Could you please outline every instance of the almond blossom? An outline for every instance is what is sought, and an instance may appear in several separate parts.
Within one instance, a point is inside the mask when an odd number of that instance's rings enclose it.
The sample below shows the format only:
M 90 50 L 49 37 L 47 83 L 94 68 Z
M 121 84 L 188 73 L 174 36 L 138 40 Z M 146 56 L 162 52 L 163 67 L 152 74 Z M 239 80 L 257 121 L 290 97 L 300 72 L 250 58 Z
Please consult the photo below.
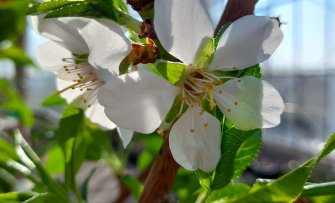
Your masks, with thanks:
M 242 130 L 274 127 L 280 123 L 280 116 L 283 111 L 283 101 L 277 90 L 268 83 L 255 77 L 247 76 L 236 78 L 218 76 L 214 71 L 226 71 L 241 70 L 262 62 L 269 58 L 281 42 L 283 36 L 277 21 L 266 17 L 246 16 L 234 22 L 228 27 L 219 40 L 213 59 L 210 64 L 205 66 L 197 62 L 197 58 L 208 40 L 212 40 L 215 26 L 211 21 L 205 8 L 200 0 L 155 0 L 155 12 L 154 25 L 157 36 L 165 49 L 182 62 L 186 70 L 185 76 L 177 85 L 173 85 L 164 79 L 148 71 L 141 70 L 120 76 L 116 79 L 106 83 L 98 94 L 99 101 L 105 108 L 106 115 L 115 123 L 124 128 L 144 133 L 150 133 L 154 131 L 160 126 L 170 109 L 177 95 L 181 95 L 182 99 L 180 110 L 181 115 L 172 126 L 169 137 L 169 144 L 173 157 L 180 165 L 189 170 L 213 171 L 219 161 L 221 154 L 221 124 L 219 120 L 203 108 L 203 104 L 207 101 L 212 111 L 216 105 L 234 125 Z
M 38 48 L 36 56 L 39 64 L 45 69 L 54 72 L 57 76 L 57 88 L 60 95 L 66 99 L 68 103 L 73 103 L 85 109 L 85 114 L 92 122 L 97 124 L 104 128 L 113 129 L 117 126 L 109 120 L 104 113 L 104 108 L 97 102 L 97 95 L 103 85 L 117 76 L 119 72 L 118 68 L 121 62 L 129 53 L 131 48 L 130 42 L 124 35 L 120 27 L 114 21 L 103 19 L 94 20 L 93 19 L 69 17 L 45 19 L 41 15 L 32 17 L 33 27 L 37 33 L 51 40 Z M 123 129 L 118 131 L 127 132 L 121 135 L 124 145 L 128 144 L 133 134 Z

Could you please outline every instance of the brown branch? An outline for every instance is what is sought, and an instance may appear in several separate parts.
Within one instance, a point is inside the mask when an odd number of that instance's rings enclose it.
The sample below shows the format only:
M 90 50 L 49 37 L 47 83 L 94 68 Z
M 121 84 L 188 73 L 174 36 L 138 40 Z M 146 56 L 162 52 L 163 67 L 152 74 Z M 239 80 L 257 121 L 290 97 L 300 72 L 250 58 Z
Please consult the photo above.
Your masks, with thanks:
M 169 202 L 168 196 L 173 182 L 177 173 L 179 166 L 174 160 L 170 151 L 169 146 L 168 138 L 169 132 L 165 132 L 164 135 L 164 142 L 162 147 L 152 166 L 148 176 L 145 182 L 144 190 L 138 203 L 158 203 Z
M 244 16 L 248 15 L 252 15 L 254 12 L 254 8 L 258 0 L 229 0 L 226 6 L 224 13 L 223 13 L 219 22 L 216 28 L 214 34 L 215 32 L 214 36 L 217 34 L 222 26 L 229 22 L 232 22 Z

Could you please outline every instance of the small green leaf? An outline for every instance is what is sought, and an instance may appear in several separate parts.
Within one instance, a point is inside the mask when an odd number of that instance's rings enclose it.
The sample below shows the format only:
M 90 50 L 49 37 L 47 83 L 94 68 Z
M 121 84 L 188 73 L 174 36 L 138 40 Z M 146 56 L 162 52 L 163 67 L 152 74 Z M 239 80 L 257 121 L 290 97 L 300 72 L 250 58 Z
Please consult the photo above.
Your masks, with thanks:
M 4 49 L 0 49 L 0 59 L 9 59 L 13 61 L 17 66 L 29 65 L 33 65 L 33 63 L 31 59 L 27 56 L 23 49 L 17 46 L 13 45 L 9 47 Z
M 39 3 L 32 6 L 28 8 L 27 13 L 27 15 L 37 14 L 44 13 L 58 9 L 59 9 L 66 6 L 74 4 L 82 3 L 82 1 L 75 1 L 59 0 L 55 0 L 53 1 L 48 1 Z
M 62 174 L 64 171 L 64 164 L 60 164 L 60 163 L 64 163 L 64 159 L 62 150 L 59 146 L 55 146 L 48 151 L 47 158 L 45 164 L 45 169 L 51 174 Z
M 31 110 L 17 92 L 14 87 L 11 86 L 10 83 L 5 80 L 1 79 L 0 80 L 0 108 L 16 113 L 18 117 L 26 127 L 31 128 L 33 125 L 34 118 Z
M 221 37 L 228 27 L 229 27 L 230 23 L 228 23 L 222 26 L 217 34 L 214 39 L 214 45 L 215 49 L 216 49 L 220 39 L 221 39 Z
M 319 196 L 307 199 L 309 200 L 313 203 L 334 203 L 335 201 L 335 195 L 328 195 L 324 196 Z
M 211 181 L 212 177 L 212 173 L 207 173 L 200 170 L 196 171 L 195 173 L 199 180 L 200 185 L 208 191 L 212 190 L 211 189 L 211 185 L 212 183 Z
M 260 137 L 261 133 L 261 130 L 242 131 L 234 127 L 232 123 L 226 119 L 224 123 L 223 131 L 223 135 L 221 145 L 221 158 L 215 170 L 213 178 L 213 183 L 211 188 L 215 190 L 223 187 L 229 183 L 233 177 L 235 173 L 235 158 L 240 148 L 245 141 L 251 136 Z M 238 171 L 246 167 L 244 166 L 237 165 Z M 236 172 L 237 176 L 240 172 Z
M 154 72 L 167 80 L 172 84 L 174 85 L 178 84 L 179 81 L 183 79 L 183 78 L 187 72 L 187 66 L 181 63 L 162 62 L 161 62 L 157 64 L 157 65 L 153 70 Z
M 249 193 L 238 198 L 226 202 L 232 203 L 236 203 L 243 202 L 247 203 L 270 202 L 275 202 L 279 203 L 286 202 L 291 202 L 297 199 L 303 190 L 303 188 L 316 164 L 322 159 L 335 149 L 335 132 L 328 140 L 322 151 L 316 156 L 315 156 L 297 168 L 290 172 L 284 175 L 276 180 L 264 185 L 256 184 L 255 189 L 253 186 Z
M 42 105 L 47 107 L 52 106 L 66 104 L 66 100 L 60 96 L 58 92 L 54 92 L 56 93 L 51 94 L 45 98 L 42 102 Z
M 231 199 L 238 196 L 246 193 L 250 190 L 250 186 L 249 186 L 245 184 L 236 184 L 232 185 L 229 185 L 223 188 L 218 190 L 214 190 L 207 199 L 206 202 L 207 203 L 211 203 L 224 201 L 228 199 Z
M 70 188 L 75 192 L 77 191 L 77 187 L 75 181 L 75 176 L 79 169 L 85 158 L 85 154 L 87 147 L 87 145 L 83 138 L 87 135 L 84 127 L 85 121 L 83 110 L 74 107 L 70 105 L 65 108 L 60 121 L 58 130 L 56 132 L 56 138 L 64 154 L 65 166 L 65 182 L 66 186 Z
M 251 76 L 257 77 L 257 78 L 261 79 L 262 77 L 261 70 L 259 64 L 257 64 L 253 66 L 242 70 L 237 71 L 236 77 Z
M 121 177 L 121 182 L 127 187 L 128 187 L 136 199 L 138 200 L 143 190 L 143 186 L 141 182 L 138 180 L 128 175 Z
M 256 157 L 259 151 L 261 144 L 262 139 L 262 135 L 261 130 L 258 130 L 250 136 L 249 137 L 240 147 L 237 152 L 234 162 L 234 174 L 232 180 L 237 179 L 252 162 Z
M 16 153 L 15 148 L 13 144 L 11 144 L 4 139 L 0 137 L 0 159 L 4 160 L 2 161 L 13 160 L 18 160 L 18 157 Z
M 144 150 L 139 156 L 137 162 L 137 169 L 142 172 L 148 168 L 150 166 L 154 159 L 154 157 L 153 153 L 150 152 L 146 150 Z
M 92 9 L 91 5 L 86 3 L 82 1 L 74 3 L 66 5 L 48 12 L 47 13 L 46 18 L 64 17 L 71 16 L 84 16 L 82 17 L 88 16 L 92 16 L 101 17 L 102 15 L 98 12 L 96 10 Z

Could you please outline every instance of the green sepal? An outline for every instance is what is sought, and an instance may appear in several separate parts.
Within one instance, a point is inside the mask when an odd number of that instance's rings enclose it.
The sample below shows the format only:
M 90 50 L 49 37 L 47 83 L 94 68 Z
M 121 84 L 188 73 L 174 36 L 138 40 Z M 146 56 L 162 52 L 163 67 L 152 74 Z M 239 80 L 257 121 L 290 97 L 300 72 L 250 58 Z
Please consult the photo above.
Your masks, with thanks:
M 203 40 L 205 41 L 205 45 L 204 45 L 202 50 L 199 53 L 196 58 L 195 64 L 193 64 L 197 67 L 202 69 L 206 67 L 211 63 L 214 56 L 215 48 L 214 42 L 213 38 Z
M 178 83 L 184 79 L 187 75 L 187 66 L 181 63 L 167 62 L 159 62 L 159 63 L 152 67 L 152 71 L 158 75 L 164 78 L 174 85 L 178 85 Z

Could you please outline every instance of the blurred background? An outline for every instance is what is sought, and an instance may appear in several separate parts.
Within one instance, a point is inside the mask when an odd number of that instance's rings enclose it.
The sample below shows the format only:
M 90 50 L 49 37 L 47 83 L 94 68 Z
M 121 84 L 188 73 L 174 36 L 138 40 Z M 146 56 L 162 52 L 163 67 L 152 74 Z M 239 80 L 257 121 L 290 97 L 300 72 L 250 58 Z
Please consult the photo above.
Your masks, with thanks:
M 282 122 L 278 127 L 264 130 L 263 139 L 264 141 L 260 155 L 245 175 L 246 182 L 257 176 L 274 178 L 286 171 L 295 167 L 307 158 L 319 151 L 331 133 L 335 131 L 335 23 L 335 0 L 259 0 L 256 5 L 255 14 L 275 17 L 279 17 L 284 35 L 284 40 L 275 53 L 270 59 L 261 65 L 265 80 L 269 82 L 279 90 L 285 102 L 285 111 L 282 117 Z M 34 53 L 37 47 L 47 40 L 38 36 L 32 31 L 28 16 L 26 29 L 24 26 L 24 13 L 17 9 L 16 18 L 10 18 L 1 9 L 0 14 L 0 22 L 4 24 L 5 18 L 17 23 L 13 36 L 5 36 L 9 39 L 1 39 L 0 46 L 0 77 L 14 82 L 20 94 L 26 101 L 34 113 L 36 131 L 47 128 L 56 124 L 61 112 L 60 108 L 47 108 L 41 106 L 41 100 L 55 91 L 54 75 L 41 69 L 36 66 Z M 335 167 L 333 155 L 319 166 L 314 175 L 315 180 L 329 180 L 334 178 Z M 226 1 L 212 0 L 211 12 L 213 19 L 218 21 L 225 5 Z M 11 115 L 4 117 L 0 105 L 0 130 L 9 125 Z M 20 50 L 13 49 L 8 53 L 3 50 L 11 48 L 14 43 L 16 48 L 22 46 L 32 61 L 21 54 Z M 1 37 L 5 33 L 1 26 Z M 0 0 L 1 3 L 7 2 Z

